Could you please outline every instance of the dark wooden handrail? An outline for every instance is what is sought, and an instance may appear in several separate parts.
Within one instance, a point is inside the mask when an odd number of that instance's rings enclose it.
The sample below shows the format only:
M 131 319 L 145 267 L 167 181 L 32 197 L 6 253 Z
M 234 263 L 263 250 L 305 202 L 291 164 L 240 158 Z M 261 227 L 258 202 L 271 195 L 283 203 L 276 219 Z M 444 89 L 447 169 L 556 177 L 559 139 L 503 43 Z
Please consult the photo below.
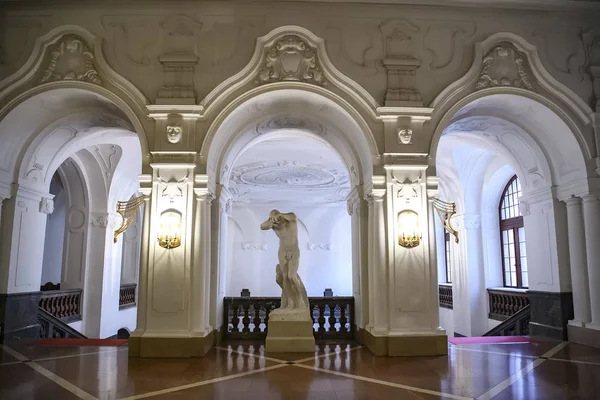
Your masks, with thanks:
M 529 335 L 529 325 L 531 318 L 531 314 L 530 305 L 528 305 L 523 308 L 500 324 L 484 334 L 483 336 L 514 336 Z
M 506 289 L 487 289 L 489 300 L 489 318 L 501 321 L 505 320 L 518 312 L 529 304 L 529 300 L 526 291 Z
M 280 306 L 280 298 L 276 297 L 224 297 L 224 316 L 226 324 L 225 338 L 232 339 L 263 339 L 267 337 L 269 313 Z M 352 339 L 354 335 L 354 297 L 309 297 L 309 304 L 313 321 L 314 335 L 316 339 Z
M 40 307 L 38 309 L 38 322 L 40 326 L 40 338 L 85 338 L 87 337 L 71 327 L 66 323 L 57 318 Z
M 119 309 L 123 309 L 136 306 L 136 292 L 137 284 L 127 284 L 121 285 L 120 289 L 119 300 Z
M 82 289 L 70 289 L 66 290 L 47 291 L 41 292 L 39 303 L 39 307 L 63 322 L 67 323 L 82 320 L 82 314 L 81 308 L 82 304 Z
M 453 288 L 451 284 L 439 284 L 438 287 L 439 302 L 439 306 L 444 308 L 453 309 Z

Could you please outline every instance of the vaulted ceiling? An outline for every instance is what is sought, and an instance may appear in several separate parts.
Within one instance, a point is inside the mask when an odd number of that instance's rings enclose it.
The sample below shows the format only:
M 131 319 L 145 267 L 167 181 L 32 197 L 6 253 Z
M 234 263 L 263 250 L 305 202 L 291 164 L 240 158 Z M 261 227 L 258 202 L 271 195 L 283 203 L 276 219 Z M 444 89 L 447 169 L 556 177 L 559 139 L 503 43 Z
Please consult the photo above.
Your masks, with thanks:
M 243 152 L 234 165 L 230 177 L 230 190 L 237 203 L 304 203 L 319 204 L 344 202 L 350 190 L 349 175 L 347 169 L 336 151 L 325 141 L 317 136 L 296 130 L 282 129 L 257 141 Z

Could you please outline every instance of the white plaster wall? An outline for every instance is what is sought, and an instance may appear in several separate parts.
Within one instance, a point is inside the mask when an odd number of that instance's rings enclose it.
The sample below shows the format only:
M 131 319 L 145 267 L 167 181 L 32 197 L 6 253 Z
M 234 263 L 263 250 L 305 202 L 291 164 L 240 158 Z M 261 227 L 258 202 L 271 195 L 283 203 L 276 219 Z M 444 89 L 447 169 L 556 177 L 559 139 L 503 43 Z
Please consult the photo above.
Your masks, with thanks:
M 130 307 L 132 308 L 127 308 L 123 310 L 119 310 L 118 314 L 116 316 L 116 324 L 114 324 L 119 326 L 110 336 L 115 335 L 119 329 L 123 328 L 127 328 L 130 332 L 134 331 L 136 327 L 137 307 Z
M 439 310 L 439 315 L 440 327 L 445 330 L 448 337 L 454 337 L 454 311 L 451 309 L 440 307 Z
M 238 296 L 243 288 L 249 288 L 252 296 L 281 296 L 281 290 L 275 281 L 275 267 L 277 263 L 278 237 L 271 231 L 260 231 L 260 223 L 267 219 L 270 210 L 276 208 L 283 212 L 295 212 L 299 219 L 300 275 L 306 287 L 309 296 L 322 296 L 325 288 L 332 288 L 335 295 L 352 296 L 352 254 L 350 216 L 347 214 L 346 205 L 311 206 L 275 205 L 251 205 L 235 204 L 229 219 L 229 226 L 227 268 L 227 296 Z
M 61 274 L 63 259 L 65 228 L 66 216 L 68 205 L 68 201 L 66 191 L 60 189 L 54 194 L 51 186 L 51 193 L 55 195 L 54 200 L 54 210 L 52 214 L 48 215 L 45 238 L 42 271 L 42 276 L 41 280 L 42 284 L 49 282 L 56 284 L 61 282 Z

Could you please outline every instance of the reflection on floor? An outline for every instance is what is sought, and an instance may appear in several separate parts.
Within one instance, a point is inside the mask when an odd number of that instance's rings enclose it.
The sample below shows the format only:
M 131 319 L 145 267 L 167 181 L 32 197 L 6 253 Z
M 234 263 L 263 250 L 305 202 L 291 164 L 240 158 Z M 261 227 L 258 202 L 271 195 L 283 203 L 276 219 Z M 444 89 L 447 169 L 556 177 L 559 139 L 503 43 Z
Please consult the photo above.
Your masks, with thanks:
M 600 350 L 563 342 L 542 342 L 507 344 L 450 345 L 448 357 L 392 358 L 373 357 L 366 349 L 354 344 L 333 345 L 319 344 L 315 354 L 265 354 L 261 343 L 227 343 L 213 350 L 205 358 L 185 359 L 128 359 L 127 347 L 4 346 L 0 354 L 0 400 L 23 399 L 188 399 L 259 400 L 282 399 L 374 399 L 381 400 L 410 399 L 529 399 L 533 400 L 598 399 L 600 391 Z

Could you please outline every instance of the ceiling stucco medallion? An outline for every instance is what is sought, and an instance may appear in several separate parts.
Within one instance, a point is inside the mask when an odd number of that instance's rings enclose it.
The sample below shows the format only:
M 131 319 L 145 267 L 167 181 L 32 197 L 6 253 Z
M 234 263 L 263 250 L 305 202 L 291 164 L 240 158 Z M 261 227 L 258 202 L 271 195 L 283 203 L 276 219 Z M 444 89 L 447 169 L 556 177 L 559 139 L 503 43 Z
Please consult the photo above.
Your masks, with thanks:
M 241 184 L 268 187 L 323 188 L 339 186 L 348 183 L 349 176 L 344 172 L 334 169 L 330 169 L 314 164 L 305 164 L 295 161 L 280 161 L 275 163 L 255 163 L 241 166 L 233 169 L 231 176 L 231 180 L 236 184 Z

